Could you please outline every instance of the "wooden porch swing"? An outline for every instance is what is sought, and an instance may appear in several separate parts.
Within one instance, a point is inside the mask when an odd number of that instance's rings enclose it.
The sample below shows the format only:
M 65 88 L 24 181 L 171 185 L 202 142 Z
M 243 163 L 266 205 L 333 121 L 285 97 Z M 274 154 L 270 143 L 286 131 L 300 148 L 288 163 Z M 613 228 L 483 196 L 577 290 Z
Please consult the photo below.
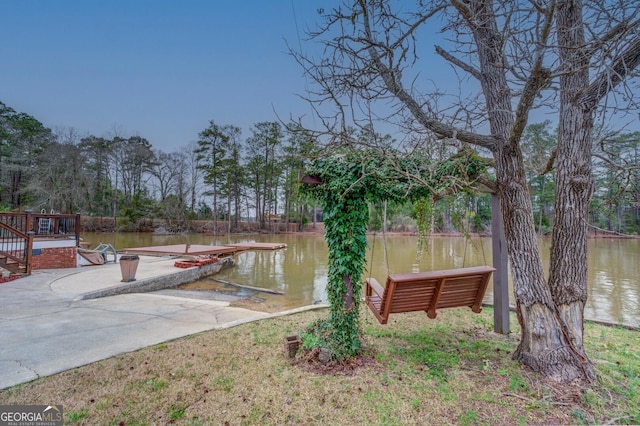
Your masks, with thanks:
M 390 314 L 421 311 L 425 311 L 428 317 L 434 319 L 438 309 L 469 306 L 474 312 L 480 312 L 482 303 L 489 280 L 494 272 L 493 298 L 494 312 L 494 331 L 504 334 L 509 334 L 509 306 L 507 264 L 507 254 L 498 195 L 491 193 L 492 227 L 491 237 L 492 241 L 493 263 L 497 268 L 483 266 L 415 273 L 390 274 L 388 264 L 386 285 L 383 289 L 379 282 L 370 276 L 366 281 L 364 301 L 381 324 L 386 324 Z M 319 177 L 311 175 L 306 175 L 301 179 L 301 183 L 314 186 L 324 183 Z
M 390 314 L 422 311 L 426 311 L 429 318 L 435 319 L 437 315 L 437 309 L 456 307 L 470 307 L 474 313 L 478 313 L 482 310 L 481 306 L 491 275 L 496 269 L 489 266 L 480 266 L 424 272 L 417 272 L 394 274 L 389 273 L 386 237 L 386 203 L 383 227 L 384 255 L 387 265 L 387 275 L 386 284 L 384 289 L 378 281 L 370 276 L 365 282 L 365 302 L 381 324 L 386 324 Z M 372 262 L 375 245 L 375 235 L 370 258 Z
M 432 319 L 436 318 L 437 309 L 456 307 L 470 307 L 473 312 L 479 313 L 488 282 L 495 268 L 487 266 L 477 266 L 464 268 L 415 273 L 390 274 L 387 278 L 385 288 L 381 286 L 376 279 L 371 277 L 366 280 L 365 301 L 381 324 L 386 324 L 390 314 L 420 311 L 426 311 L 428 317 Z

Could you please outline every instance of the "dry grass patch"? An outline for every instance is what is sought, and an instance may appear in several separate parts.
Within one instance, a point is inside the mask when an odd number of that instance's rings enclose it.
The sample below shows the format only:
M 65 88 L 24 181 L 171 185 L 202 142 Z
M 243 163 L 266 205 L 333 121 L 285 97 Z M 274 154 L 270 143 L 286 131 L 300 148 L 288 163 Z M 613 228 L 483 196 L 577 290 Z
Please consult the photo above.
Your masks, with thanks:
M 517 335 L 504 336 L 491 333 L 492 311 L 488 309 L 478 316 L 461 309 L 442 310 L 434 321 L 420 314 L 397 315 L 387 326 L 380 326 L 369 313 L 363 311 L 362 323 L 368 354 L 355 365 L 327 374 L 311 368 L 303 353 L 292 363 L 284 357 L 283 337 L 300 331 L 314 320 L 326 317 L 327 310 L 314 311 L 246 324 L 226 330 L 202 333 L 92 364 L 0 392 L 2 403 L 60 403 L 64 405 L 66 423 L 94 425 L 140 425 L 163 424 L 205 425 L 304 424 L 349 424 L 362 423 L 388 425 L 452 424 L 461 425 L 567 424 L 638 423 L 639 353 L 638 332 L 588 324 L 586 330 L 587 351 L 598 364 L 599 383 L 587 389 L 565 387 L 550 383 L 512 361 L 509 356 L 517 344 Z

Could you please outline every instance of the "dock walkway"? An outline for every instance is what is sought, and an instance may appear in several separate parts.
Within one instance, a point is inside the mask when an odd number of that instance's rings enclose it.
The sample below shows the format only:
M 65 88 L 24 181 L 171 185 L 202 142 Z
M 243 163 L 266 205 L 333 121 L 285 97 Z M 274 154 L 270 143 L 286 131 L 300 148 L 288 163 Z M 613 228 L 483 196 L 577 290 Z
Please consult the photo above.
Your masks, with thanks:
M 231 244 L 222 246 L 187 244 L 141 247 L 135 248 L 126 248 L 118 251 L 122 253 L 133 254 L 160 255 L 193 256 L 200 256 L 213 255 L 218 256 L 233 255 L 239 252 L 250 250 L 276 250 L 286 248 L 286 244 L 282 243 L 271 243 L 248 242 Z

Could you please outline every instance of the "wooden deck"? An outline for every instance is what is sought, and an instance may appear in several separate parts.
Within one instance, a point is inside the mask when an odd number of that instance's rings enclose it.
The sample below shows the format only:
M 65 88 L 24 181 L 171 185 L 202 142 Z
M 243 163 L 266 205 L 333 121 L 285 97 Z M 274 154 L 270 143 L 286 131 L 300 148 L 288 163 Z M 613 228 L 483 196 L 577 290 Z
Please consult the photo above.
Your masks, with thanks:
M 153 255 L 157 256 L 168 255 L 190 255 L 194 256 L 207 255 L 224 255 L 233 254 L 241 250 L 235 247 L 225 246 L 199 245 L 194 245 L 181 244 L 177 245 L 156 246 L 148 247 L 128 248 L 117 251 L 123 253 L 132 254 Z
M 186 244 L 145 247 L 123 249 L 118 251 L 122 253 L 160 256 L 165 255 L 171 255 L 184 256 L 189 255 L 194 256 L 217 255 L 215 256 L 232 255 L 239 252 L 250 250 L 275 250 L 285 248 L 287 244 L 279 243 L 262 243 L 250 242 L 246 243 L 231 244 L 224 246 L 200 245 L 194 244 L 190 245 Z

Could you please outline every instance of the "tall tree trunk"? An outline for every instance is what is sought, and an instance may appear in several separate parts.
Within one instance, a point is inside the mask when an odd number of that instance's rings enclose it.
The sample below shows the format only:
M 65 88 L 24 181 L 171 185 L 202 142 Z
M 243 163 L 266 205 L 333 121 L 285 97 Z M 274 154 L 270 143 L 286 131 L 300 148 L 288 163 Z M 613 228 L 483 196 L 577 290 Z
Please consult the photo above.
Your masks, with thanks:
M 580 379 L 592 379 L 592 371 L 585 367 L 585 357 L 580 346 L 574 345 L 572 336 L 555 303 L 549 286 L 545 280 L 541 256 L 536 237 L 532 203 L 528 189 L 519 136 L 515 136 L 520 125 L 523 129 L 526 118 L 519 110 L 514 118 L 511 105 L 511 93 L 502 64 L 506 63 L 501 50 L 502 37 L 496 23 L 492 1 L 473 0 L 468 3 L 473 15 L 472 29 L 478 50 L 481 75 L 480 80 L 487 104 L 491 132 L 496 139 L 494 154 L 496 162 L 496 175 L 508 252 L 512 271 L 518 318 L 521 328 L 521 341 L 515 353 L 514 358 L 553 379 L 564 382 Z M 532 87 L 530 93 L 524 91 L 519 105 L 526 111 L 526 96 L 533 96 L 540 87 Z M 534 74 L 542 70 L 532 70 L 534 80 L 542 81 L 542 76 Z M 577 212 L 573 212 L 574 218 L 583 218 Z M 586 270 L 586 263 L 575 267 Z M 579 254 L 572 254 L 571 258 L 582 258 Z
M 543 234 L 543 228 L 542 230 L 543 221 L 543 217 L 545 213 L 545 206 L 543 194 L 544 194 L 545 186 L 545 181 L 544 176 L 541 182 L 541 186 L 539 198 L 539 207 L 538 230 L 538 234 L 541 235 Z
M 261 229 L 266 229 L 266 216 L 267 212 L 268 192 L 268 185 L 269 163 L 269 151 L 268 140 L 265 149 L 265 157 L 263 177 L 262 188 L 262 204 L 260 212 L 260 225 Z
M 261 194 L 259 188 L 259 186 L 256 186 L 255 193 L 255 206 L 256 222 L 258 222 L 259 223 L 261 228 L 264 228 L 264 217 L 265 216 L 261 215 L 262 210 L 261 203 L 262 202 L 261 198 Z
M 556 183 L 554 225 L 552 239 L 549 283 L 563 324 L 563 329 L 571 343 L 572 350 L 576 352 L 581 362 L 579 366 L 590 380 L 594 378 L 593 366 L 587 357 L 583 347 L 584 306 L 587 300 L 587 224 L 585 220 L 588 216 L 589 202 L 594 189 L 591 171 L 591 151 L 592 111 L 582 106 L 580 94 L 589 85 L 588 58 L 583 52 L 585 41 L 582 18 L 582 3 L 578 1 L 559 1 L 556 16 L 560 59 L 567 71 L 560 76 L 560 107 L 556 167 Z
M 227 233 L 230 234 L 234 228 L 232 222 L 232 199 L 230 195 L 229 194 L 227 201 L 227 216 L 228 226 Z
M 443 211 L 443 232 L 450 233 L 448 232 L 453 232 L 455 231 L 455 227 L 453 223 L 451 212 L 451 207 L 446 205 Z
M 235 202 L 234 208 L 235 212 L 234 219 L 234 229 L 238 230 L 239 222 L 241 219 L 241 206 L 240 191 L 240 187 L 237 174 L 234 178 L 234 204 Z
M 284 186 L 284 197 L 285 195 L 284 204 L 284 219 L 283 221 L 285 225 L 285 229 L 287 232 L 289 228 L 290 214 L 289 214 L 291 207 L 291 192 L 290 187 L 287 187 L 287 183 L 285 183 Z
M 217 235 L 218 231 L 217 220 L 218 222 L 218 202 L 217 193 L 218 195 L 217 180 L 215 176 L 212 183 L 213 187 L 213 235 Z
M 22 172 L 20 170 L 11 173 L 11 208 L 14 210 L 19 208 L 21 203 L 20 202 L 20 187 L 22 179 Z

